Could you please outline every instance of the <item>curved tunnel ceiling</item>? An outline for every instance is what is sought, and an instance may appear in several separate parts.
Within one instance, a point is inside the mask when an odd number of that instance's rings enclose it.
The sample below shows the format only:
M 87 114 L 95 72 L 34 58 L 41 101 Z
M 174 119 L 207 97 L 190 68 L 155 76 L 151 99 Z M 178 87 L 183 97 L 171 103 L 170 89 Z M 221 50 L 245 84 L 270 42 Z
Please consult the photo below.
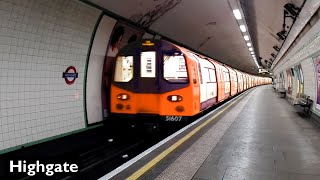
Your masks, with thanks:
M 288 3 L 292 3 L 297 7 L 301 7 L 304 0 L 267 0 L 269 1 L 263 0 L 242 0 L 249 4 L 250 3 L 248 11 L 254 11 L 253 15 L 251 16 L 253 23 L 249 25 L 249 29 L 252 29 L 256 34 L 253 36 L 257 38 L 257 44 L 256 44 L 258 51 L 259 55 L 262 59 L 262 65 L 264 66 L 268 65 L 265 62 L 269 63 L 275 58 L 271 56 L 271 53 L 277 54 L 277 51 L 272 47 L 274 46 L 281 47 L 283 40 L 279 40 L 279 38 L 276 34 L 282 30 L 283 20 L 284 5 Z M 286 18 L 286 25 L 285 30 L 288 32 L 293 22 L 293 18 Z
M 246 72 L 253 74 L 258 74 L 258 70 L 252 58 L 234 15 L 230 6 L 230 1 L 235 1 L 242 6 L 246 19 L 254 48 L 258 57 L 262 57 L 262 63 L 272 57 L 269 55 L 275 51 L 272 47 L 277 44 L 280 48 L 281 42 L 277 40 L 276 33 L 282 30 L 283 16 L 283 6 L 287 3 L 293 3 L 299 8 L 304 0 L 228 0 L 203 0 L 195 2 L 194 0 L 155 0 L 151 1 L 139 0 L 119 0 L 115 1 L 99 0 L 90 0 L 91 2 L 125 18 L 133 21 L 149 29 L 188 46 L 213 58 L 221 62 Z

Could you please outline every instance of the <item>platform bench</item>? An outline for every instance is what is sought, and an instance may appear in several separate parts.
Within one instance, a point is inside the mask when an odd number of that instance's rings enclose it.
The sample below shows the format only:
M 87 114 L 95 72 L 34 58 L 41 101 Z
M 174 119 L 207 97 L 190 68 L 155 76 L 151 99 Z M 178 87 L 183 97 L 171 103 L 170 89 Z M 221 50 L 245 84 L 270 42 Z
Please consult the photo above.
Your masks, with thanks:
M 298 104 L 294 104 L 296 105 L 300 105 L 298 106 L 303 107 L 304 112 L 307 112 L 309 114 L 309 113 L 311 109 L 312 103 L 313 105 L 313 100 L 310 99 L 310 96 L 304 94 L 300 94 L 300 96 L 298 100 Z M 307 111 L 306 110 L 307 107 Z
M 279 89 L 278 88 L 278 92 L 283 95 L 282 98 L 285 98 L 286 96 L 287 91 L 283 88 Z

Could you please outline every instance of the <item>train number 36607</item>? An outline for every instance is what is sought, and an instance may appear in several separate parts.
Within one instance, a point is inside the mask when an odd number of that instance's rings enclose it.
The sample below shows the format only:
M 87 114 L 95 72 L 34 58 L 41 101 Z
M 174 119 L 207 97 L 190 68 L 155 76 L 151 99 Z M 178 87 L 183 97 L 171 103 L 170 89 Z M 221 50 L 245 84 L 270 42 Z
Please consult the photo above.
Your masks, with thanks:
M 165 121 L 181 121 L 182 120 L 182 116 L 166 116 Z

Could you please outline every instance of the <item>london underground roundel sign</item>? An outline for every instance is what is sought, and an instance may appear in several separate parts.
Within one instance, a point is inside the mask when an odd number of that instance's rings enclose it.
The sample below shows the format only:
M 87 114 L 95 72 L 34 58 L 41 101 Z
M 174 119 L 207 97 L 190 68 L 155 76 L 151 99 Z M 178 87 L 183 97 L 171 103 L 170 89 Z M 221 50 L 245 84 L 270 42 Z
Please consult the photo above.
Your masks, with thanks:
M 72 85 L 75 81 L 77 77 L 78 79 L 78 74 L 75 67 L 71 66 L 69 66 L 65 71 L 64 73 L 63 71 L 63 76 L 62 76 L 65 80 L 65 81 L 68 85 Z

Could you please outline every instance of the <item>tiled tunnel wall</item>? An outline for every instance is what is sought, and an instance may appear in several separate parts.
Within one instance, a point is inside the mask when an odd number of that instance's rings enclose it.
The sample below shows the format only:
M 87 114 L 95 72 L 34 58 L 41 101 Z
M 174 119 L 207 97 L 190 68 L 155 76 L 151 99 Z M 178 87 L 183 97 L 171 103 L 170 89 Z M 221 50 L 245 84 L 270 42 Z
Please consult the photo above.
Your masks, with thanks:
M 101 12 L 87 5 L 75 0 L 0 0 L 0 58 L 0 151 L 9 148 L 81 129 L 85 127 L 84 105 L 83 102 L 84 75 L 86 62 L 90 41 L 94 27 Z M 73 85 L 67 85 L 62 75 L 68 66 L 73 66 L 77 69 L 78 77 Z

